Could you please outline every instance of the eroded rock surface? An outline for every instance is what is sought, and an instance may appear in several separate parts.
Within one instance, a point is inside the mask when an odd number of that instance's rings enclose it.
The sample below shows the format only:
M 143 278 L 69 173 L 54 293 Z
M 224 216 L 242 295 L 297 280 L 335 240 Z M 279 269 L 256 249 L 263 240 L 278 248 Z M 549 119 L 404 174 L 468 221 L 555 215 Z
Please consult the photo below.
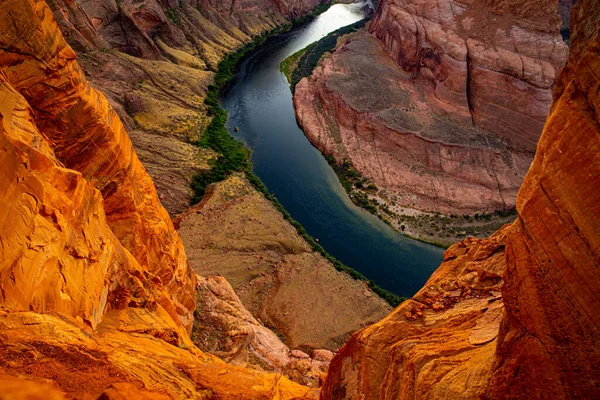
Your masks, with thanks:
M 599 72 L 600 66 L 600 8 L 597 0 L 582 0 L 574 7 L 572 21 L 572 51 L 569 62 L 559 77 L 554 93 L 554 101 L 539 144 L 536 156 L 517 198 L 518 220 L 489 239 L 455 245 L 446 252 L 445 261 L 415 298 L 403 304 L 380 323 L 357 333 L 332 361 L 321 398 L 361 398 L 365 399 L 406 398 L 577 398 L 594 399 L 600 395 L 599 376 L 600 355 L 597 344 L 600 334 L 598 316 L 600 281 L 600 193 L 597 189 L 597 178 L 600 174 Z M 467 308 L 472 302 L 464 298 L 465 290 L 451 281 L 473 283 L 473 267 L 478 271 L 471 294 L 477 293 L 477 287 L 491 284 L 487 307 Z M 429 308 L 425 301 L 444 279 L 446 294 Z M 464 262 L 467 268 L 452 269 Z M 498 280 L 504 268 L 503 285 Z M 503 310 L 493 311 L 502 304 Z
M 0 397 L 19 398 L 79 398 L 211 399 L 216 398 L 263 399 L 314 398 L 319 393 L 277 374 L 269 374 L 230 365 L 196 348 L 189 338 L 195 301 L 196 276 L 191 271 L 181 241 L 165 209 L 161 205 L 152 182 L 138 158 L 119 119 L 102 94 L 90 87 L 45 2 L 36 0 L 18 1 L 7 0 L 0 3 L 0 175 L 0 342 Z
M 313 144 L 339 163 L 346 161 L 380 190 L 366 195 L 383 205 L 377 210 L 394 224 L 401 217 L 427 212 L 462 215 L 513 209 L 519 187 L 532 161 L 537 142 L 550 107 L 556 74 L 565 64 L 568 50 L 559 33 L 560 23 L 555 2 L 522 2 L 420 1 L 386 0 L 381 2 L 368 29 L 341 39 L 335 52 L 324 57 L 311 76 L 301 81 L 295 88 L 294 103 L 299 123 Z M 445 237 L 429 233 L 410 220 L 397 223 L 397 227 L 405 225 L 411 235 L 446 243 Z
M 600 306 L 600 193 L 597 188 L 600 165 L 600 2 L 587 0 L 578 2 L 572 13 L 572 51 L 568 65 L 560 76 L 554 94 L 554 102 L 538 147 L 538 152 L 517 199 L 519 215 L 507 240 L 507 270 L 503 294 L 507 311 L 502 324 L 496 356 L 495 371 L 490 387 L 490 397 L 543 397 L 550 393 L 557 398 L 597 398 L 600 394 L 599 374 L 600 354 L 597 344 L 600 335 L 598 310 Z
M 294 381 L 310 387 L 321 387 L 322 378 L 333 356 L 333 352 L 323 349 L 313 350 L 312 357 L 299 350 L 290 350 L 273 331 L 267 328 L 248 312 L 231 286 L 224 277 L 198 278 L 198 306 L 191 339 L 199 348 L 217 356 L 230 364 L 262 370 L 282 373 Z
M 309 353 L 314 349 L 327 348 L 334 351 L 344 343 L 351 333 L 385 316 L 391 309 L 388 304 L 368 288 L 365 282 L 355 280 L 345 273 L 336 271 L 329 261 L 313 251 L 292 225 L 288 223 L 276 209 L 242 177 L 236 175 L 218 184 L 205 196 L 204 200 L 176 221 L 179 233 L 184 241 L 191 265 L 195 272 L 203 276 L 221 275 L 229 281 L 245 307 L 262 323 L 285 337 L 285 344 L 292 349 L 301 349 Z
M 491 374 L 498 334 L 504 308 L 501 291 L 503 284 L 502 275 L 506 266 L 505 257 L 505 239 L 508 226 L 489 239 L 485 240 L 472 238 L 454 245 L 446 251 L 442 264 L 418 293 L 410 300 L 406 301 L 381 321 L 355 334 L 332 361 L 322 393 L 321 399 L 397 399 L 420 398 L 435 399 L 439 398 L 470 399 L 477 398 L 485 389 Z

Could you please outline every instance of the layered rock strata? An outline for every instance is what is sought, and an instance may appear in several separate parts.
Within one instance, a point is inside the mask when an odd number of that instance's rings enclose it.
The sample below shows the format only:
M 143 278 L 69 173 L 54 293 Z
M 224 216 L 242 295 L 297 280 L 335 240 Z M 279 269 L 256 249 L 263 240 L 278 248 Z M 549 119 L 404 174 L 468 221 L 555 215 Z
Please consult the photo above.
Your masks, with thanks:
M 97 398 L 200 399 L 219 398 L 264 399 L 314 398 L 318 393 L 276 374 L 267 374 L 230 365 L 197 349 L 188 337 L 195 305 L 196 276 L 191 271 L 180 239 L 158 198 L 151 179 L 141 164 L 118 117 L 102 95 L 90 87 L 44 1 L 5 1 L 0 4 L 0 151 L 1 172 L 0 223 L 0 394 L 12 398 Z
M 517 198 L 518 220 L 488 240 L 480 241 L 480 245 L 491 250 L 505 235 L 505 248 L 478 256 L 469 242 L 452 247 L 445 254 L 446 260 L 414 299 L 402 305 L 381 322 L 354 335 L 332 362 L 321 398 L 353 398 L 374 399 L 397 398 L 555 398 L 597 398 L 600 393 L 599 379 L 600 353 L 596 344 L 600 335 L 598 316 L 600 281 L 600 217 L 600 192 L 596 190 L 600 167 L 600 127 L 598 90 L 600 86 L 600 7 L 596 0 L 583 0 L 575 6 L 572 16 L 572 51 L 569 62 L 559 77 L 554 93 L 554 101 L 533 162 Z M 422 300 L 445 277 L 456 279 L 450 263 L 466 262 L 464 272 L 459 274 L 460 280 L 470 282 L 473 275 L 469 271 L 483 263 L 489 266 L 494 258 L 498 263 L 494 273 L 501 274 L 500 266 L 505 265 L 501 297 L 472 314 L 463 298 L 465 291 L 455 292 L 459 301 L 447 310 L 447 304 L 455 295 L 450 291 L 444 303 L 429 305 Z M 485 318 L 494 308 L 500 299 L 504 309 L 492 318 Z M 465 255 L 456 257 L 459 246 L 472 248 Z M 442 330 L 431 320 L 447 322 Z M 473 295 L 480 283 L 466 290 Z M 464 317 L 467 325 L 455 322 Z M 489 275 L 492 284 L 498 276 Z M 456 285 L 452 284 L 445 289 L 454 290 Z M 433 338 L 430 348 L 427 340 Z
M 13 97 L 4 104 L 6 121 L 17 116 L 26 121 L 25 130 L 30 136 L 23 139 L 43 146 L 45 156 L 60 168 L 53 173 L 54 167 L 23 162 L 24 168 L 41 168 L 40 174 L 48 173 L 55 178 L 41 181 L 63 189 L 56 195 L 64 197 L 62 205 L 55 196 L 50 196 L 49 209 L 44 208 L 44 190 L 30 197 L 35 207 L 26 206 L 28 197 L 17 193 L 30 190 L 7 191 L 6 204 L 17 204 L 30 209 L 25 220 L 7 206 L 6 218 L 21 221 L 23 228 L 34 229 L 38 224 L 35 217 L 38 212 L 43 212 L 54 226 L 36 230 L 43 237 L 46 228 L 69 231 L 69 245 L 63 250 L 75 261 L 75 273 L 80 273 L 77 264 L 92 261 L 105 271 L 98 271 L 99 282 L 103 283 L 110 262 L 103 255 L 106 241 L 118 241 L 136 259 L 141 269 L 152 274 L 156 286 L 163 287 L 171 296 L 164 298 L 164 305 L 176 320 L 181 320 L 187 329 L 191 329 L 195 300 L 193 293 L 196 279 L 189 266 L 182 243 L 159 200 L 152 181 L 134 152 L 131 142 L 117 115 L 102 95 L 88 85 L 70 47 L 66 45 L 50 11 L 43 2 L 5 1 L 0 26 L 11 27 L 0 32 L 0 59 L 6 96 Z M 23 284 L 16 279 L 17 271 L 32 273 L 35 269 L 17 265 L 31 257 L 19 251 L 1 257 L 8 268 L 3 271 L 16 288 Z M 19 249 L 24 243 L 31 242 L 26 248 L 36 254 L 55 242 L 42 240 L 40 250 L 35 247 L 36 236 L 18 230 L 4 232 L 14 245 L 6 248 Z M 98 219 L 101 227 L 105 222 L 110 231 L 100 235 L 88 236 L 79 227 Z M 53 258 L 51 251 L 46 257 L 34 258 L 34 262 L 49 262 L 60 270 L 69 266 L 60 255 Z M 103 215 L 86 199 L 97 197 L 93 187 L 102 193 Z M 74 290 L 83 294 L 90 292 L 81 288 L 85 282 L 73 281 Z M 20 164 L 7 160 L 7 164 L 13 169 Z M 14 129 L 21 128 L 19 121 L 13 118 Z M 117 264 L 129 263 L 123 254 Z M 84 214 L 71 211 L 85 207 Z M 5 227 L 16 226 L 6 220 Z M 107 302 L 106 290 L 101 298 Z M 68 296 L 61 301 L 71 303 Z M 121 300 L 127 306 L 127 296 Z M 129 295 L 142 295 L 133 291 Z M 30 283 L 37 280 L 24 279 Z
M 296 86 L 294 100 L 298 121 L 313 144 L 339 163 L 346 161 L 382 191 L 366 195 L 385 206 L 380 208 L 394 223 L 400 216 L 422 211 L 457 215 L 493 212 L 512 208 L 521 182 L 529 166 L 551 102 L 551 93 L 556 74 L 565 63 L 568 51 L 559 34 L 560 21 L 555 3 L 546 2 L 544 6 L 518 3 L 506 8 L 502 2 L 443 1 L 439 2 L 390 0 L 381 2 L 369 27 L 369 33 L 361 32 L 345 37 L 331 56 L 325 56 L 309 78 L 304 79 Z M 404 221 L 414 235 L 424 236 L 413 222 Z

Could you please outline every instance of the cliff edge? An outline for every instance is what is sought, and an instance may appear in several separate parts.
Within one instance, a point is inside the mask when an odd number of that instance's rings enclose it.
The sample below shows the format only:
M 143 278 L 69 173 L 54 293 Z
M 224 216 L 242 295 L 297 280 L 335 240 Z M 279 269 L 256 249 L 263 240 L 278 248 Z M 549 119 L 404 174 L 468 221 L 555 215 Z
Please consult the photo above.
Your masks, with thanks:
M 192 273 L 181 241 L 117 115 L 104 96 L 88 85 L 72 49 L 67 45 L 48 6 L 42 1 L 0 1 L 0 156 L 1 168 L 0 221 L 0 392 L 2 396 L 25 395 L 29 398 L 153 398 L 196 398 L 285 399 L 315 396 L 315 392 L 276 374 L 268 374 L 233 366 L 197 349 L 189 338 L 195 306 L 196 275 Z
M 382 321 L 357 333 L 332 361 L 321 398 L 405 399 L 412 398 L 597 398 L 600 394 L 599 376 L 600 354 L 597 344 L 600 335 L 598 310 L 600 306 L 600 194 L 596 187 L 600 169 L 600 127 L 598 91 L 600 87 L 600 4 L 594 0 L 582 0 L 575 6 L 572 16 L 572 50 L 568 64 L 558 78 L 552 107 L 541 137 L 536 156 L 517 197 L 518 218 L 515 223 L 501 230 L 489 240 L 460 242 L 446 252 L 444 262 L 415 298 L 404 303 Z M 484 296 L 480 290 L 495 284 L 497 293 L 490 292 Z M 443 300 L 430 305 L 432 295 Z M 456 276 L 457 265 L 463 265 L 464 271 Z

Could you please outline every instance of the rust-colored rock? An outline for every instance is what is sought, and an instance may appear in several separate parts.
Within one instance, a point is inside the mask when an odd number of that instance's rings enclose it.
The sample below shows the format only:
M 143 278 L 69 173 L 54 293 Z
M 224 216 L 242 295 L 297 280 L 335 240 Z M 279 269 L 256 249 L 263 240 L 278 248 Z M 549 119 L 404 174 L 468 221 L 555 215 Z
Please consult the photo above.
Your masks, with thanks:
M 262 370 L 281 373 L 298 383 L 311 387 L 321 387 L 320 376 L 326 372 L 333 355 L 329 350 L 315 350 L 312 358 L 297 350 L 290 350 L 273 331 L 267 328 L 255 318 L 245 308 L 229 283 L 222 277 L 198 278 L 198 306 L 191 339 L 199 348 L 217 356 L 230 364 Z M 303 354 L 305 359 L 300 363 L 296 354 Z
M 600 352 L 598 348 L 600 296 L 600 193 L 597 189 L 600 172 L 600 96 L 600 4 L 595 0 L 583 0 L 574 7 L 572 17 L 572 51 L 569 62 L 559 77 L 554 93 L 554 102 L 540 141 L 536 156 L 517 198 L 518 220 L 489 239 L 454 246 L 445 253 L 445 261 L 415 298 L 403 304 L 384 320 L 356 334 L 332 361 L 321 398 L 403 399 L 408 398 L 519 398 L 596 399 L 600 394 Z M 479 291 L 482 287 L 489 293 L 488 306 L 477 309 L 465 307 L 483 300 Z M 405 312 L 413 315 L 421 306 L 424 320 L 406 320 Z M 502 303 L 505 311 L 494 314 L 494 307 Z M 503 287 L 498 279 L 504 265 Z M 502 251 L 501 239 L 504 235 L 506 245 Z M 465 294 L 479 300 L 464 300 Z M 458 284 L 445 277 L 457 277 Z M 441 297 L 438 287 L 443 287 L 445 291 Z M 450 269 L 463 263 L 465 268 Z M 437 312 L 427 308 L 431 303 Z
M 504 245 L 508 225 L 490 239 L 468 239 L 453 246 L 446 251 L 443 263 L 418 293 L 410 300 L 406 301 L 381 321 L 356 333 L 332 361 L 322 393 L 321 399 L 435 399 L 439 398 L 468 399 L 477 398 L 485 389 L 491 373 L 498 333 L 503 311 L 503 302 L 499 292 L 502 286 L 502 274 L 505 268 Z
M 459 2 L 451 0 L 436 2 L 421 0 L 414 2 L 402 0 L 384 0 L 375 15 L 370 30 L 382 43 L 386 51 L 404 70 L 417 73 L 426 80 L 425 95 L 435 111 L 439 111 L 458 121 L 469 122 L 530 151 L 534 150 L 550 106 L 552 85 L 555 79 L 555 71 L 560 70 L 566 61 L 567 49 L 559 34 L 560 20 L 557 14 L 557 2 L 552 0 L 543 2 L 527 0 L 516 1 L 492 0 L 485 2 Z
M 138 262 L 143 270 L 151 271 L 158 285 L 164 285 L 172 298 L 160 299 L 175 318 L 191 329 L 195 298 L 193 293 L 196 278 L 189 267 L 181 241 L 175 231 L 167 213 L 160 203 L 152 181 L 134 152 L 131 142 L 115 111 L 109 106 L 104 96 L 89 86 L 76 60 L 75 54 L 65 42 L 47 5 L 39 1 L 4 1 L 4 11 L 0 17 L 0 26 L 11 27 L 0 32 L 0 64 L 9 84 L 23 96 L 32 108 L 37 127 L 52 145 L 57 158 L 65 167 L 80 172 L 80 177 L 94 185 L 102 194 L 107 224 L 116 237 Z M 90 257 L 88 252 L 74 255 L 80 258 Z M 72 178 L 66 185 L 66 189 L 76 181 Z M 81 214 L 79 218 L 87 218 L 87 214 Z M 100 261 L 105 269 L 106 264 Z
M 191 272 L 180 240 L 128 138 L 120 120 L 102 95 L 89 86 L 45 2 L 36 0 L 8 1 L 1 2 L 0 36 L 0 205 L 0 398 L 155 399 L 272 399 L 315 398 L 319 392 L 292 382 L 278 374 L 267 374 L 226 364 L 221 360 L 198 350 L 188 337 L 195 300 L 196 276 Z
M 141 309 L 129 308 L 125 310 L 108 313 L 98 328 L 91 332 L 54 314 L 39 314 L 31 312 L 0 312 L 0 333 L 3 339 L 0 345 L 0 388 L 5 388 L 4 374 L 18 377 L 22 385 L 14 392 L 18 394 L 30 389 L 28 381 L 33 380 L 49 386 L 57 392 L 64 392 L 67 398 L 88 399 L 110 399 L 133 398 L 158 400 L 168 399 L 261 399 L 270 400 L 308 398 L 317 398 L 318 392 L 292 382 L 278 374 L 267 374 L 230 365 L 213 356 L 201 353 L 182 335 L 182 342 L 175 346 L 157 338 L 156 333 L 169 331 L 173 323 L 168 315 Z
M 559 33 L 560 22 L 554 2 L 484 2 L 444 0 L 382 0 L 368 29 L 370 34 L 359 32 L 344 38 L 333 55 L 325 57 L 310 77 L 301 81 L 296 87 L 294 102 L 299 122 L 314 145 L 340 162 L 346 161 L 385 192 L 379 200 L 399 215 L 412 215 L 424 210 L 449 214 L 472 214 L 512 208 L 521 182 L 533 158 L 533 153 L 551 103 L 551 92 L 555 77 L 566 61 L 568 50 Z M 422 236 L 409 225 L 411 235 Z
M 569 62 L 558 79 L 554 95 L 554 103 L 538 147 L 538 155 L 525 179 L 517 201 L 519 216 L 507 240 L 507 268 L 504 292 L 506 311 L 499 337 L 494 374 L 489 391 L 490 398 L 518 397 L 525 398 L 539 398 L 551 393 L 556 398 L 598 398 L 600 394 L 600 350 L 597 343 L 600 337 L 600 193 L 598 186 L 600 167 L 600 3 L 595 0 L 582 0 L 576 5 L 572 14 L 572 50 Z

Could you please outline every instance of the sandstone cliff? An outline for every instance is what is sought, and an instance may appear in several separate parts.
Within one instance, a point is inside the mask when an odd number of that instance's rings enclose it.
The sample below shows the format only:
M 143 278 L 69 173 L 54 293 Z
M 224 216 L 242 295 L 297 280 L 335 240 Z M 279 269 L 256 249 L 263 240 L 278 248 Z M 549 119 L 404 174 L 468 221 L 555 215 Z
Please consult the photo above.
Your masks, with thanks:
M 138 159 L 121 122 L 102 94 L 90 87 L 60 31 L 48 6 L 42 1 L 3 0 L 0 4 L 0 153 L 1 170 L 0 219 L 0 394 L 17 398 L 153 398 L 197 398 L 281 399 L 314 397 L 315 393 L 276 374 L 266 374 L 230 365 L 197 349 L 189 338 L 195 301 L 196 278 L 189 266 L 181 241 L 158 197 L 151 179 Z
M 443 264 L 414 299 L 402 305 L 381 322 L 356 334 L 333 360 L 321 398 L 353 398 L 374 399 L 397 398 L 597 398 L 600 394 L 599 377 L 600 355 L 597 344 L 600 333 L 598 328 L 600 244 L 600 193 L 597 189 L 597 178 L 600 172 L 600 127 L 598 90 L 600 86 L 600 4 L 595 0 L 583 0 L 574 7 L 571 23 L 573 49 L 567 66 L 560 75 L 554 94 L 554 102 L 540 141 L 535 159 L 517 198 L 518 220 L 488 240 L 460 243 L 448 250 Z M 501 298 L 490 291 L 486 305 L 467 298 L 492 285 L 497 289 L 502 284 Z M 429 307 L 431 294 L 446 300 Z M 448 294 L 439 296 L 440 286 Z M 504 268 L 502 282 L 498 278 Z
M 419 215 L 424 211 L 457 214 L 489 213 L 514 207 L 519 186 L 529 166 L 551 102 L 551 92 L 555 77 L 566 61 L 567 49 L 559 34 L 560 23 L 555 2 L 533 7 L 517 2 L 507 8 L 503 2 L 441 1 L 416 1 L 389 0 L 381 2 L 370 25 L 369 33 L 359 32 L 344 38 L 333 55 L 325 57 L 309 78 L 302 80 L 295 88 L 294 103 L 299 122 L 314 145 L 341 163 L 345 160 L 382 190 L 367 195 L 384 206 L 379 208 L 393 223 L 404 216 Z M 412 234 L 443 242 L 452 240 L 441 236 L 430 235 L 416 222 L 406 218 L 396 226 L 406 225 Z M 461 236 L 448 232 L 448 238 Z

